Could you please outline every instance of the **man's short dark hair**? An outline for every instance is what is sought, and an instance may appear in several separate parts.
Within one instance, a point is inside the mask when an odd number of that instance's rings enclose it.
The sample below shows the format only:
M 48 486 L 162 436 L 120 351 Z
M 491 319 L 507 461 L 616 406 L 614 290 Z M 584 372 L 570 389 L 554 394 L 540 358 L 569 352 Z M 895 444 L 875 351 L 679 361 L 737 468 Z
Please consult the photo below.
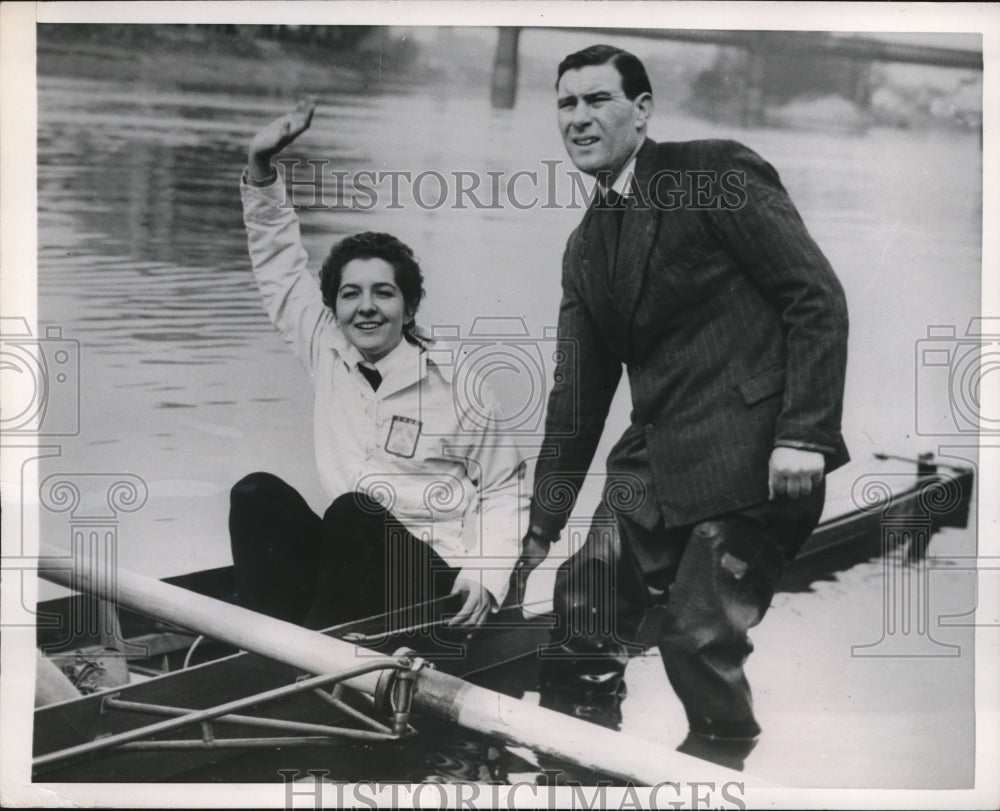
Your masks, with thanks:
M 320 285 L 323 301 L 331 310 L 335 310 L 336 299 L 342 279 L 342 272 L 345 265 L 355 259 L 382 259 L 394 268 L 395 283 L 400 290 L 408 313 L 415 314 L 424 294 L 422 272 L 411 248 L 389 233 L 365 232 L 346 237 L 333 245 L 320 271 Z M 408 332 L 409 327 L 405 327 L 403 332 Z
M 590 46 L 565 57 L 558 67 L 556 86 L 564 73 L 568 70 L 579 69 L 586 66 L 602 65 L 611 62 L 620 74 L 624 93 L 630 101 L 643 93 L 653 93 L 644 65 L 635 55 L 620 48 L 604 44 Z

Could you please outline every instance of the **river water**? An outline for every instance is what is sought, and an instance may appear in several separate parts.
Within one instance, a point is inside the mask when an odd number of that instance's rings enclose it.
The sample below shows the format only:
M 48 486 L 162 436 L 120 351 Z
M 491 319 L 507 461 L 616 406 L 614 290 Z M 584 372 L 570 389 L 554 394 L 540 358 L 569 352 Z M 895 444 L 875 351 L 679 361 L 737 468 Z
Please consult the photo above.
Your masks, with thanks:
M 212 93 L 139 92 L 126 83 L 40 76 L 38 124 L 39 321 L 79 344 L 80 432 L 60 439 L 61 454 L 42 461 L 41 475 L 74 475 L 95 505 L 105 497 L 86 489 L 103 474 L 137 476 L 149 494 L 139 510 L 118 516 L 118 559 L 126 567 L 160 577 L 230 563 L 226 525 L 229 486 L 251 470 L 268 469 L 296 485 L 317 511 L 325 507 L 312 460 L 309 382 L 271 327 L 260 306 L 247 259 L 237 183 L 249 138 L 260 124 L 287 109 L 291 100 Z M 856 134 L 732 129 L 660 110 L 649 133 L 655 138 L 737 137 L 775 164 L 805 220 L 844 282 L 852 316 L 844 433 L 856 462 L 830 479 L 830 513 L 848 506 L 851 487 L 877 449 L 908 456 L 937 447 L 926 428 L 954 422 L 947 385 L 917 352 L 929 326 L 954 326 L 959 338 L 979 308 L 981 221 L 981 148 L 976 135 L 887 130 Z M 526 90 L 513 111 L 493 111 L 484 98 L 418 89 L 404 95 L 322 97 L 313 127 L 289 152 L 294 157 L 323 159 L 322 171 L 442 171 L 449 199 L 437 207 L 438 183 L 431 175 L 419 191 L 403 182 L 397 208 L 383 184 L 373 210 L 334 210 L 338 195 L 327 185 L 313 208 L 301 212 L 304 239 L 315 268 L 334 239 L 357 230 L 389 230 L 414 247 L 426 272 L 428 294 L 417 321 L 471 335 L 478 318 L 501 319 L 537 338 L 556 321 L 561 248 L 582 211 L 566 204 L 571 186 L 562 157 L 550 93 Z M 959 655 L 882 658 L 852 656 L 852 646 L 875 642 L 883 625 L 883 569 L 873 560 L 797 594 L 781 594 L 757 635 L 749 670 L 766 733 L 747 769 L 792 786 L 955 788 L 971 781 L 974 737 L 971 631 L 958 619 L 933 630 L 939 643 L 960 646 Z M 683 737 L 683 716 L 654 655 L 631 664 L 625 731 L 673 746 Z M 455 208 L 456 171 L 510 178 L 518 169 L 538 172 L 537 184 L 524 175 L 513 193 L 522 204 L 555 196 L 559 204 Z M 968 613 L 976 604 L 970 572 L 943 569 L 930 578 L 931 618 Z M 975 526 L 936 538 L 937 554 L 975 554 Z M 42 510 L 42 534 L 58 543 L 68 533 L 66 514 Z M 599 461 L 626 422 L 628 405 L 619 391 Z M 503 389 L 511 406 L 540 393 L 513 377 Z M 553 572 L 549 566 L 531 585 L 543 597 Z M 594 502 L 595 482 L 581 498 L 582 513 Z M 498 321 L 479 322 L 478 333 L 496 334 Z M 296 199 L 301 203 L 312 192 L 303 182 Z

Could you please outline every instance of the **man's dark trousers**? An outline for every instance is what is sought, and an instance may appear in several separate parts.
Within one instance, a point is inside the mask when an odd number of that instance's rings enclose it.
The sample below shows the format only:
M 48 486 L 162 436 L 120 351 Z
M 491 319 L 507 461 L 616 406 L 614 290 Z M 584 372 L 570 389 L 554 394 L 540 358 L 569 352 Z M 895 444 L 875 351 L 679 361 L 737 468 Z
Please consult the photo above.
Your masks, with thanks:
M 643 633 L 644 641 L 658 645 L 670 683 L 684 706 L 692 732 L 716 738 L 751 739 L 760 733 L 743 665 L 752 648 L 747 632 L 764 617 L 785 567 L 815 528 L 823 508 L 824 490 L 822 484 L 808 496 L 784 497 L 686 526 L 648 530 L 621 514 L 613 517 L 603 501 L 583 547 L 559 568 L 554 601 L 560 622 L 542 667 L 542 702 L 548 706 L 569 711 L 612 727 L 620 723 L 619 698 L 624 694 L 623 675 L 628 654 L 641 650 L 634 642 L 645 610 L 655 604 L 660 623 L 651 636 Z

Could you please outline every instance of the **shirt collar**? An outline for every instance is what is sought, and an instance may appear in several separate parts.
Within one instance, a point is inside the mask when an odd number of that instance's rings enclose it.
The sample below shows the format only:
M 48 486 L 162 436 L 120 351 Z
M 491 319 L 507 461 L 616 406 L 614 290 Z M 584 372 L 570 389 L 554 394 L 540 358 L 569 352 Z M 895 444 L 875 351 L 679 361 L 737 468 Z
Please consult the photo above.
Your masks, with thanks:
M 342 339 L 333 348 L 339 356 L 341 360 L 349 370 L 353 370 L 356 365 L 364 360 L 357 348 L 343 337 L 342 333 L 338 333 Z
M 632 194 L 631 182 L 634 172 L 638 153 L 635 153 L 629 160 L 615 178 L 609 189 L 624 197 L 628 197 Z
M 379 372 L 383 379 L 400 372 L 418 368 L 421 363 L 420 355 L 424 354 L 418 348 L 404 338 L 387 355 L 375 362 L 366 361 L 357 348 L 344 338 L 342 345 L 335 348 L 342 361 L 352 372 L 356 366 L 363 363 Z
M 423 339 L 423 346 L 419 347 L 412 344 L 404 337 L 390 353 L 375 363 L 368 363 L 380 372 L 383 382 L 379 389 L 379 395 L 383 396 L 399 390 L 425 377 L 431 368 L 435 369 L 445 382 L 451 383 L 461 349 L 452 342 L 437 340 Z M 347 341 L 341 334 L 342 342 L 335 349 L 341 360 L 352 373 L 358 363 L 366 361 L 354 345 Z
M 400 340 L 399 344 L 385 356 L 372 365 L 378 370 L 384 379 L 395 376 L 401 372 L 412 374 L 412 370 L 419 369 L 421 363 L 420 356 L 420 349 L 412 344 L 404 337 Z

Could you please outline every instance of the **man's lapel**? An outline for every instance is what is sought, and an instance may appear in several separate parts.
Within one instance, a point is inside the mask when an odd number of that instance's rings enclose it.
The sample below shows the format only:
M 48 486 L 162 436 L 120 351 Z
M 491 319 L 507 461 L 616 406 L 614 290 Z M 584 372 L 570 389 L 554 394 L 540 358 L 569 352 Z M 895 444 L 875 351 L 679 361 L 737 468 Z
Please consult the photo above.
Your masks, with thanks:
M 582 269 L 581 279 L 583 292 L 595 319 L 604 333 L 606 339 L 620 355 L 624 352 L 626 336 L 624 325 L 617 311 L 610 282 L 614 243 L 608 244 L 608 235 L 606 231 L 606 221 L 612 219 L 608 212 L 598 210 L 592 205 L 585 214 L 578 233 L 578 239 L 574 240 L 577 260 L 576 265 Z
M 650 185 L 655 171 L 657 143 L 647 138 L 637 156 L 633 176 L 632 191 L 633 197 L 625 213 L 621 234 L 616 236 L 614 213 L 591 206 L 586 213 L 578 233 L 576 265 L 582 269 L 582 283 L 590 306 L 608 341 L 621 357 L 627 357 L 629 326 L 643 286 L 646 265 L 655 240 L 658 222 L 657 213 L 650 199 Z
M 648 259 L 655 240 L 659 220 L 653 203 L 651 186 L 656 164 L 657 144 L 647 137 L 636 158 L 632 186 L 632 194 L 625 214 L 618 246 L 614 275 L 614 297 L 615 307 L 624 325 L 630 324 L 643 285 Z

